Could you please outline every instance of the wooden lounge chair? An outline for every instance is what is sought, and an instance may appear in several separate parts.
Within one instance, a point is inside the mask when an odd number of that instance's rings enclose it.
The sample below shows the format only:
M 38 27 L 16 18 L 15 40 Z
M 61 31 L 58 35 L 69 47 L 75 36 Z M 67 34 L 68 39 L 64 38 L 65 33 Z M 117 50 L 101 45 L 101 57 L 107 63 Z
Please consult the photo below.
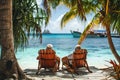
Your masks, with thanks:
M 59 68 L 57 67 L 59 67 L 58 63 L 56 59 L 55 51 L 51 49 L 43 49 L 39 51 L 39 56 L 36 58 L 39 60 L 38 65 L 38 70 L 36 74 L 38 74 L 41 68 L 50 69 L 52 69 L 53 72 L 56 72 Z
M 87 50 L 85 49 L 81 49 L 77 51 L 76 51 L 73 53 L 72 66 L 75 71 L 76 71 L 77 68 L 84 67 L 91 73 L 93 71 L 90 71 L 88 64 L 86 60 L 87 54 Z
M 68 69 L 67 70 L 73 73 L 78 73 L 75 71 L 79 68 L 84 67 L 91 73 L 93 71 L 90 71 L 88 64 L 86 60 L 87 50 L 85 49 L 79 49 L 81 50 L 76 50 L 72 55 L 72 59 L 69 59 L 67 56 L 62 58 L 62 64 L 63 62 L 62 67 L 64 66 Z M 70 61 L 71 61 L 71 62 L 70 63 Z

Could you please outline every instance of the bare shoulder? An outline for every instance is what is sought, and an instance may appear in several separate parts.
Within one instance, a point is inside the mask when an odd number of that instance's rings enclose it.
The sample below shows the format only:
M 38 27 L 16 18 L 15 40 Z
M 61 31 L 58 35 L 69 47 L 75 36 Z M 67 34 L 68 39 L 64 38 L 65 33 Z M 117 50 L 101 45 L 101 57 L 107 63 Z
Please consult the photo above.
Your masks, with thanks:
M 38 52 L 38 54 L 44 53 L 45 50 L 44 49 L 40 49 Z

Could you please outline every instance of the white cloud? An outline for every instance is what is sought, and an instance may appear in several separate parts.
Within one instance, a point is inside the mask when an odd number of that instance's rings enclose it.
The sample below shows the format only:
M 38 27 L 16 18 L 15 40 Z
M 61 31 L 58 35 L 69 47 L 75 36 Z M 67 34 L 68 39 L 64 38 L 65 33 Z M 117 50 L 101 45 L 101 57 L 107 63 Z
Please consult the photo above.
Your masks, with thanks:
M 48 26 L 46 28 L 50 30 L 50 32 L 55 33 L 63 33 L 63 31 L 60 26 L 60 22 L 62 18 L 63 14 L 60 16 L 55 20 L 50 20 Z
M 80 30 L 78 31 L 83 32 L 85 26 L 86 26 L 85 22 L 81 21 L 76 18 L 70 21 L 66 24 L 64 28 L 61 29 L 60 23 L 62 18 L 64 14 L 60 15 L 56 20 L 50 20 L 49 25 L 48 23 L 47 29 L 51 30 L 50 31 L 50 32 L 55 33 L 70 33 L 70 30 Z
M 85 21 L 82 21 L 77 18 L 73 19 L 74 20 L 69 21 L 63 29 L 61 29 L 61 27 L 60 23 L 63 16 L 68 10 L 69 12 L 69 9 L 62 5 L 60 6 L 59 6 L 54 10 L 52 10 L 52 15 L 49 22 L 48 26 L 45 28 L 47 29 L 52 33 L 70 33 L 70 30 L 78 30 L 78 28 L 80 32 L 83 32 L 84 28 L 85 26 L 86 28 L 86 25 L 90 22 L 92 17 L 94 16 L 92 15 L 91 14 L 87 16 L 87 20 L 88 19 L 85 23 Z

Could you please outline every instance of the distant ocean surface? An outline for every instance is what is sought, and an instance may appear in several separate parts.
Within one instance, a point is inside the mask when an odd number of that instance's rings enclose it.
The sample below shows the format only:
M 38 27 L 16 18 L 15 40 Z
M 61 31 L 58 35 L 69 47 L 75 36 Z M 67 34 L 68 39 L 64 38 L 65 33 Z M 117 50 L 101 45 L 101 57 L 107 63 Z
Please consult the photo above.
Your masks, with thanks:
M 38 55 L 38 50 L 45 48 L 46 48 L 46 45 L 50 43 L 51 44 L 53 44 L 53 48 L 56 52 L 57 55 L 61 58 L 72 53 L 74 50 L 75 46 L 77 43 L 79 38 L 73 38 L 72 34 L 44 34 L 42 38 L 43 38 L 42 43 L 41 45 L 40 41 L 38 37 L 32 37 L 32 35 L 29 39 L 29 44 L 24 48 L 26 49 L 18 48 L 17 54 L 16 52 L 16 56 L 20 65 L 23 69 L 30 68 L 34 69 L 33 68 L 37 69 L 38 60 L 37 62 L 36 58 Z M 99 68 L 104 67 L 110 65 L 107 61 L 111 60 L 109 59 L 115 60 L 115 59 L 109 47 L 108 40 L 107 42 L 107 38 L 86 38 L 86 40 L 81 44 L 81 48 L 87 49 L 88 51 L 87 60 L 89 65 L 92 66 L 101 67 Z M 119 54 L 120 54 L 120 38 L 112 38 L 116 49 Z

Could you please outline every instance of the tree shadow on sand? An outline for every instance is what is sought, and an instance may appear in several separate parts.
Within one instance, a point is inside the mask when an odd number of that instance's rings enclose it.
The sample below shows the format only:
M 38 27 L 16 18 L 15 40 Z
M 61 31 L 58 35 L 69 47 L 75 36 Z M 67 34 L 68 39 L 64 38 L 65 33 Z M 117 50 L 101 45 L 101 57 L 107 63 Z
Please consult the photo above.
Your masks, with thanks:
M 90 73 L 85 69 L 87 68 L 82 67 L 84 68 L 81 68 L 77 69 L 77 73 L 79 74 L 73 74 L 67 71 L 66 69 L 60 70 L 55 73 L 54 73 L 50 70 L 41 69 L 39 74 L 37 75 L 36 76 L 37 69 L 26 69 L 24 70 L 25 74 L 30 76 L 31 77 L 44 78 L 47 76 L 52 77 L 65 78 L 69 79 L 73 78 L 75 80 L 75 78 L 79 78 L 81 76 L 87 75 L 92 73 Z M 99 70 L 99 69 L 93 66 L 90 66 L 90 70 L 94 73 Z

